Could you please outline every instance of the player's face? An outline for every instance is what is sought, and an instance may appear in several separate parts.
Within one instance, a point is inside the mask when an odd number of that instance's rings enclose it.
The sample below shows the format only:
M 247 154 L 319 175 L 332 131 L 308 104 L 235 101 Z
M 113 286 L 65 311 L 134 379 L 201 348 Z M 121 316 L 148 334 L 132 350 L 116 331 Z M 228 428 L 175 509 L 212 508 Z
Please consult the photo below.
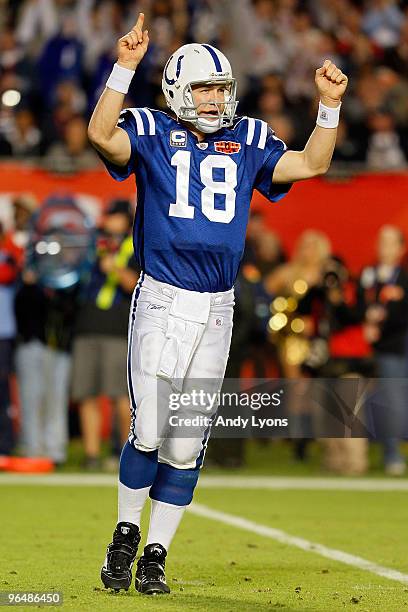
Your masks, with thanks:
M 217 120 L 220 114 L 224 113 L 224 105 L 227 93 L 229 92 L 228 86 L 225 84 L 210 85 L 205 84 L 192 86 L 194 104 L 196 105 L 198 116 L 211 120 Z

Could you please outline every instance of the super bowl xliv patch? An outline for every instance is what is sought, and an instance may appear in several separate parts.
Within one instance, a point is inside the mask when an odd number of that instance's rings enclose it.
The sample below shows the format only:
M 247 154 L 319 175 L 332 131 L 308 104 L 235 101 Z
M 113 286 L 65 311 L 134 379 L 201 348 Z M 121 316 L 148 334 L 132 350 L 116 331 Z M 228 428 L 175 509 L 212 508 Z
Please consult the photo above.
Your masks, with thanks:
M 170 145 L 174 147 L 186 147 L 187 143 L 187 135 L 186 131 L 182 130 L 172 130 L 170 134 Z
M 234 154 L 238 153 L 241 149 L 241 144 L 237 142 L 229 141 L 218 141 L 214 143 L 214 148 L 216 152 L 218 152 L 226 154 Z

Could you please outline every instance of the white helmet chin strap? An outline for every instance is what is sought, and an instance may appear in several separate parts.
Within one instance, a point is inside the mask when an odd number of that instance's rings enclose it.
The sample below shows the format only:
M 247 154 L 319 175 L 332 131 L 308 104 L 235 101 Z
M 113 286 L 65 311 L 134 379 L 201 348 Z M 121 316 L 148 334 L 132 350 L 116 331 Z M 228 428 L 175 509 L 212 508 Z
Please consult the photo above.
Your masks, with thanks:
M 215 121 L 210 120 L 199 117 L 194 123 L 195 125 L 201 132 L 210 134 L 220 130 L 221 126 L 220 123 L 221 123 L 219 118 Z

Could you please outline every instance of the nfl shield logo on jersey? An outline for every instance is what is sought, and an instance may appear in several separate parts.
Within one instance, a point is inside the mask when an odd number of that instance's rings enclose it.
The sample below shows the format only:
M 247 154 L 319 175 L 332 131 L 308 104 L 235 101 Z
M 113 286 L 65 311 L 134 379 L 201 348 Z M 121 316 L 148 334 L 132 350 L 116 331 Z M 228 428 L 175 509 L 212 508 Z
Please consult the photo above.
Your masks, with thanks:
M 170 134 L 170 145 L 176 147 L 186 147 L 187 141 L 187 135 L 186 131 L 182 130 L 172 130 Z
M 214 143 L 214 148 L 216 152 L 218 152 L 228 154 L 234 154 L 238 153 L 241 149 L 241 145 L 239 142 L 227 141 L 219 141 Z

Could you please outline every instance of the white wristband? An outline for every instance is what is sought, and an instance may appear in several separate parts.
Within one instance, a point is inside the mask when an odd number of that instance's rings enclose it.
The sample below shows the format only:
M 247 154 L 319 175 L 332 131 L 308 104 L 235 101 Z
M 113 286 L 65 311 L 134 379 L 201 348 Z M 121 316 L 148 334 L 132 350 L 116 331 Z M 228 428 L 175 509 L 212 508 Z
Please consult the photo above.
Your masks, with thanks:
M 341 101 L 339 106 L 335 108 L 326 106 L 319 101 L 319 106 L 316 124 L 319 126 L 325 128 L 335 128 L 338 126 L 340 113 Z
M 135 74 L 135 70 L 131 70 L 123 67 L 115 63 L 113 67 L 112 71 L 106 83 L 107 87 L 116 91 L 123 94 L 127 94 L 129 89 L 130 84 L 134 74 Z

